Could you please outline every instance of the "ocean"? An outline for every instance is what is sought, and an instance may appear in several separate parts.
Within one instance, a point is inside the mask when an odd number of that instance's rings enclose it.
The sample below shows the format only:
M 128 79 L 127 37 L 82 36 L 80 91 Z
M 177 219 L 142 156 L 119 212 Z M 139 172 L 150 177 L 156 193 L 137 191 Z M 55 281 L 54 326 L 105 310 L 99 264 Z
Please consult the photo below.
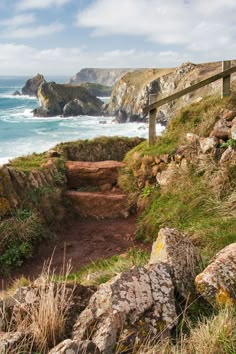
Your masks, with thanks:
M 144 123 L 133 123 L 117 124 L 112 122 L 115 117 L 99 117 L 83 116 L 64 118 L 59 116 L 51 118 L 37 117 L 33 117 L 32 111 L 38 104 L 38 99 L 26 96 L 12 96 L 13 92 L 22 88 L 29 77 L 22 77 L 0 76 L 0 165 L 7 162 L 11 159 L 16 157 L 26 155 L 35 152 L 43 152 L 53 147 L 58 143 L 82 139 L 88 139 L 100 136 L 125 136 L 132 137 L 137 136 L 147 138 L 148 132 L 148 126 Z M 64 83 L 69 78 L 65 77 L 46 77 L 46 81 L 54 81 L 58 83 Z M 157 123 L 157 132 L 160 133 L 164 128 Z M 104 102 L 108 102 L 109 98 L 103 98 Z M 106 122 L 101 125 L 101 121 Z

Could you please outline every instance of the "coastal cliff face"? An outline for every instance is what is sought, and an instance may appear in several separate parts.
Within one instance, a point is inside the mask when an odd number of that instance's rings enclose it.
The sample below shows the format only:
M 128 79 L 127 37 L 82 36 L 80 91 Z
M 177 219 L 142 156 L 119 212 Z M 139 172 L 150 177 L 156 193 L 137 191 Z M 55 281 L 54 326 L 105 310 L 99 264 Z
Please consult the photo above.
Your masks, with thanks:
M 119 123 L 120 112 L 122 112 L 122 117 L 132 120 L 145 120 L 146 118 L 142 112 L 143 107 L 147 105 L 149 101 L 149 94 L 157 94 L 157 100 L 179 91 L 221 71 L 221 62 L 198 64 L 198 65 L 188 62 L 177 68 L 167 69 L 149 69 L 142 71 L 136 71 L 126 74 L 118 81 L 113 90 L 108 109 L 110 114 L 116 115 Z M 205 96 L 213 94 L 220 91 L 221 82 L 217 81 L 191 94 L 185 96 L 161 107 L 157 115 L 157 121 L 166 124 L 170 118 L 174 116 L 178 110 L 187 104 L 200 99 Z M 234 81 L 236 76 L 232 75 Z M 236 61 L 231 64 L 235 65 Z
M 88 92 L 84 87 L 68 85 L 58 84 L 54 82 L 44 83 L 39 87 L 38 93 L 38 97 L 40 102 L 40 106 L 34 110 L 34 115 L 47 117 L 59 115 L 68 116 L 87 115 L 97 115 L 100 113 L 103 102 Z
M 70 85 L 71 84 L 77 84 L 90 82 L 91 83 L 97 83 L 103 85 L 112 86 L 125 74 L 130 71 L 132 71 L 135 69 L 121 68 L 108 69 L 92 68 L 84 68 L 69 80 Z

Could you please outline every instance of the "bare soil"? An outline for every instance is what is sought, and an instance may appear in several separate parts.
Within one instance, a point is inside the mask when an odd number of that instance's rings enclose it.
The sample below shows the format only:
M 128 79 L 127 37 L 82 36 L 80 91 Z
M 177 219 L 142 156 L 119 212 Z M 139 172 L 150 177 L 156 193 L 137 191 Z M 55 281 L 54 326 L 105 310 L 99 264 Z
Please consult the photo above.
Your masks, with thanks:
M 13 280 L 22 276 L 33 280 L 41 273 L 44 263 L 52 258 L 52 267 L 58 274 L 62 269 L 63 265 L 70 260 L 74 271 L 78 271 L 82 266 L 98 259 L 103 259 L 108 258 L 116 254 L 121 254 L 134 247 L 149 249 L 151 247 L 139 242 L 134 239 L 136 216 L 130 216 L 126 219 L 105 219 L 83 218 L 76 218 L 68 220 L 66 224 L 55 233 L 55 238 L 43 242 L 34 252 L 34 256 L 25 263 L 18 272 L 13 274 L 15 276 L 7 279 L 0 279 L 0 289 L 6 288 Z

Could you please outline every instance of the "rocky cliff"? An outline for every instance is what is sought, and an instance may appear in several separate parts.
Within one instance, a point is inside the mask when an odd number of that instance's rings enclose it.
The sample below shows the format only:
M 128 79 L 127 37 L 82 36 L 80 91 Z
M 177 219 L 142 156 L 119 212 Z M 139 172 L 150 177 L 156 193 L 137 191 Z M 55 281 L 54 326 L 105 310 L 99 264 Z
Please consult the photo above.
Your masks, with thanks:
M 101 112 L 101 108 L 104 103 L 87 91 L 84 87 L 62 84 L 57 84 L 54 82 L 49 83 L 43 83 L 39 88 L 38 93 L 38 97 L 40 102 L 40 106 L 34 110 L 34 115 L 47 117 L 59 115 L 67 116 L 88 115 L 97 115 Z
M 123 68 L 113 68 L 109 69 L 91 68 L 84 68 L 69 80 L 70 85 L 71 84 L 77 84 L 89 82 L 92 83 L 96 83 L 109 86 L 113 86 L 116 82 L 119 79 L 125 74 L 130 71 L 132 71 L 135 69 Z
M 221 62 L 201 64 L 195 64 L 188 62 L 177 68 L 167 69 L 149 69 L 142 71 L 134 71 L 125 75 L 118 81 L 113 90 L 108 109 L 110 114 L 116 115 L 118 122 L 123 122 L 130 118 L 131 121 L 138 120 L 145 120 L 146 118 L 142 112 L 142 108 L 148 104 L 149 98 L 149 94 L 157 94 L 157 99 L 163 98 L 181 90 L 221 71 Z M 176 114 L 179 109 L 187 104 L 207 95 L 213 94 L 220 91 L 221 82 L 217 81 L 191 94 L 185 96 L 161 107 L 157 115 L 157 120 L 162 123 L 166 124 L 169 119 Z M 234 80 L 236 75 L 232 75 Z M 235 65 L 236 61 L 231 64 Z
M 87 82 L 88 83 L 84 83 L 80 84 L 80 86 L 85 88 L 86 89 L 93 95 L 97 97 L 108 97 L 110 96 L 112 92 L 112 88 L 111 86 L 107 86 L 95 83 L 91 83 Z

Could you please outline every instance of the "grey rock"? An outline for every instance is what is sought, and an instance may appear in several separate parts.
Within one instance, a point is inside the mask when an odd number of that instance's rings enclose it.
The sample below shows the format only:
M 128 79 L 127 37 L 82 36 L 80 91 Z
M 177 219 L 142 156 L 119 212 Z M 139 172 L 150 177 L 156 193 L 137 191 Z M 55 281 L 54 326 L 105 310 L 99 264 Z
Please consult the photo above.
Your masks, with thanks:
M 132 336 L 125 339 L 131 342 L 134 337 L 141 339 L 143 334 L 140 326 L 140 322 L 145 329 L 144 333 L 155 334 L 159 333 L 160 328 L 166 328 L 167 331 L 173 328 L 177 322 L 177 312 L 175 302 L 175 290 L 184 297 L 188 296 L 190 292 L 194 292 L 195 267 L 198 258 L 192 243 L 177 231 L 172 229 L 162 229 L 158 236 L 157 242 L 154 246 L 150 262 L 147 267 L 135 267 L 126 272 L 120 274 L 105 284 L 102 284 L 99 289 L 91 298 L 89 304 L 85 310 L 80 314 L 74 327 L 73 336 L 73 340 L 83 340 L 88 336 L 95 343 L 102 353 L 107 354 L 113 353 L 119 333 L 120 334 L 128 332 L 132 329 Z
M 208 267 L 200 274 L 196 277 L 195 281 L 196 287 L 200 294 L 208 301 L 215 306 L 220 306 L 230 304 L 235 306 L 236 302 L 236 242 L 226 247 L 217 254 L 212 260 Z
M 21 96 L 21 93 L 18 91 L 16 91 L 11 95 L 16 96 Z
M 36 76 L 31 79 L 27 80 L 27 81 L 22 89 L 22 93 L 23 95 L 27 95 L 35 97 L 38 97 L 38 90 L 41 84 L 46 82 L 43 75 L 39 74 L 36 75 Z
M 87 340 L 83 341 L 76 341 L 69 339 L 67 339 L 62 342 L 52 349 L 50 351 L 48 354 L 100 354 L 100 352 L 96 345 L 91 341 Z

